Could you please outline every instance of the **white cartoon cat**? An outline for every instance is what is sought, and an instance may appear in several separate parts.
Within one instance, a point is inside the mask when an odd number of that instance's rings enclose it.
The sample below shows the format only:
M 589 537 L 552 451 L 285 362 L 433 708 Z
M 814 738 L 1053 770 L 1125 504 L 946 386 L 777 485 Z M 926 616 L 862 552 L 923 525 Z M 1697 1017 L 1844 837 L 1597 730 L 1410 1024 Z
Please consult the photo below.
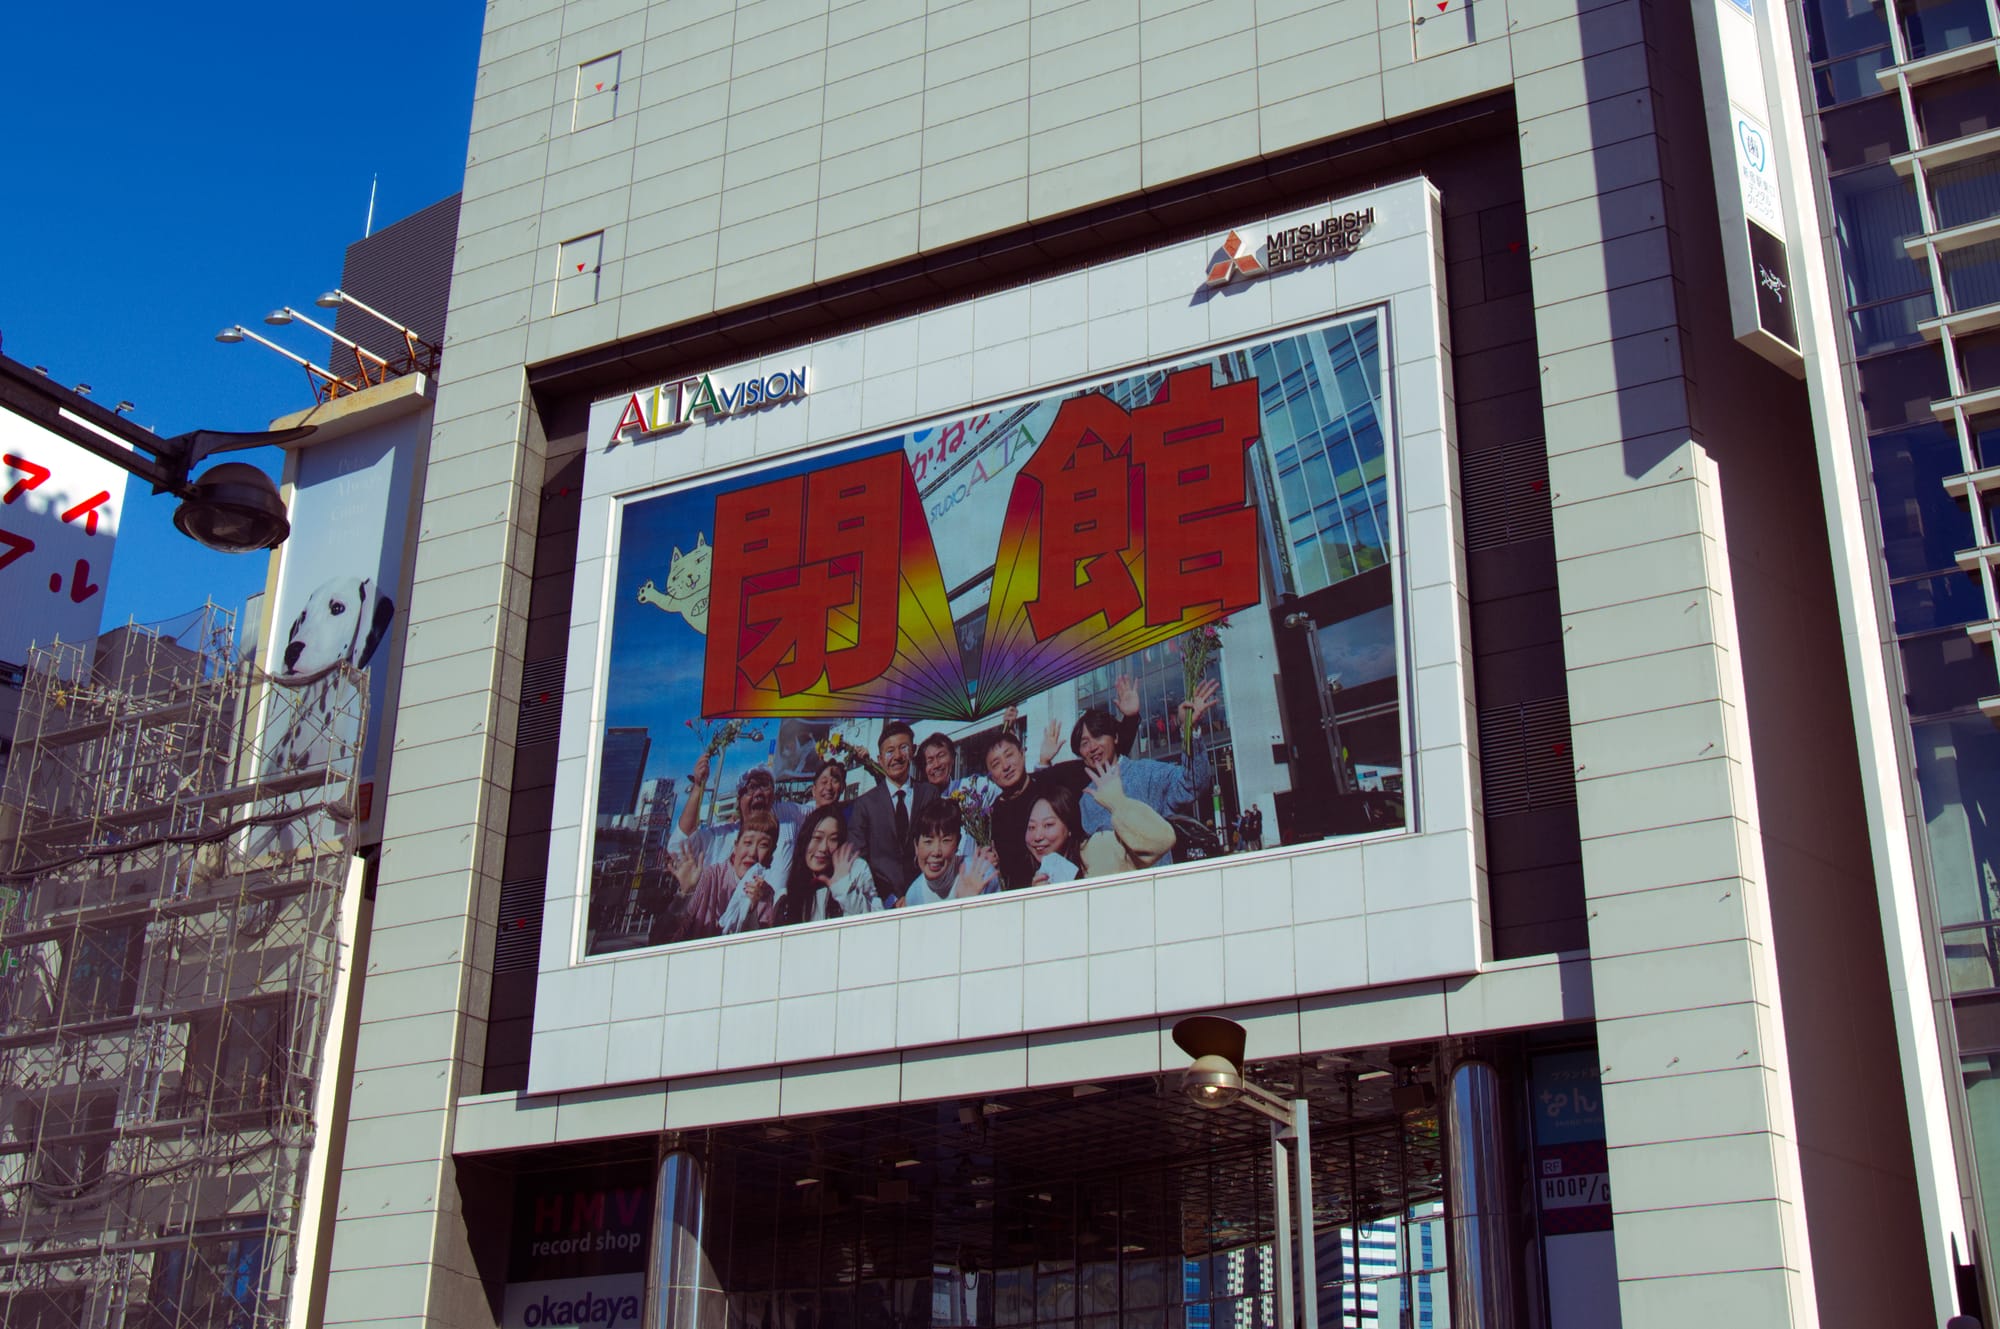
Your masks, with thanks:
M 651 580 L 644 582 L 637 591 L 639 601 L 682 616 L 689 626 L 705 635 L 708 617 L 712 550 L 706 543 L 705 533 L 699 533 L 695 547 L 685 553 L 676 545 L 667 576 L 667 589 L 663 594 Z

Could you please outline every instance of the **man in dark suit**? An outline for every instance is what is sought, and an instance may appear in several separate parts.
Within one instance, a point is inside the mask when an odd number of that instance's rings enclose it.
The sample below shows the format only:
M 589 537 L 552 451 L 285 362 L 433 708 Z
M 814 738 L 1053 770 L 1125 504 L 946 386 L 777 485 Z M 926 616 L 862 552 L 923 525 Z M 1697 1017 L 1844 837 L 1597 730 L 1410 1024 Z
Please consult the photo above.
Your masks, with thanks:
M 914 732 L 908 724 L 898 721 L 885 725 L 878 743 L 878 760 L 885 778 L 853 803 L 849 816 L 849 837 L 870 867 L 878 896 L 885 905 L 903 895 L 916 872 L 910 829 L 916 812 L 941 796 L 933 785 L 911 778 L 915 747 Z

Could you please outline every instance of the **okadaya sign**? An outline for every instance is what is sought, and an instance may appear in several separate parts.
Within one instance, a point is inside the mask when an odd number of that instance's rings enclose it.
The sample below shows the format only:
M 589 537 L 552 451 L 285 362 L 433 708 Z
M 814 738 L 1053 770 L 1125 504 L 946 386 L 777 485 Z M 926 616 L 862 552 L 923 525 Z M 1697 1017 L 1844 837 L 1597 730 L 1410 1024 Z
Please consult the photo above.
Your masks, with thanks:
M 608 440 L 612 445 L 648 435 L 685 428 L 699 416 L 713 420 L 804 397 L 808 390 L 807 368 L 803 366 L 729 383 L 720 383 L 710 374 L 658 384 L 627 395 Z
M 619 1274 L 510 1284 L 504 1296 L 501 1329 L 559 1329 L 564 1326 L 591 1327 L 595 1329 L 636 1329 L 642 1323 L 645 1277 L 643 1273 Z
M 652 1216 L 651 1188 L 613 1166 L 535 1174 L 522 1180 L 516 1193 L 501 1325 L 506 1329 L 555 1329 L 562 1326 L 591 1326 L 597 1329 L 638 1329 L 643 1317 L 645 1263 Z

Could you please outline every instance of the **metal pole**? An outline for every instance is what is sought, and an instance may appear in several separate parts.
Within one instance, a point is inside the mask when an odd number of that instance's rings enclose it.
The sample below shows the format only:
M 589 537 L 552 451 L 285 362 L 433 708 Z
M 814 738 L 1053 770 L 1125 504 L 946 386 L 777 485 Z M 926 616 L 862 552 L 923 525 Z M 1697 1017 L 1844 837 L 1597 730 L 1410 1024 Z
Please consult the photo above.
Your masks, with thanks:
M 1506 1156 L 1501 1113 L 1501 1089 L 1497 1069 L 1483 1060 L 1469 1059 L 1458 1062 L 1451 1070 L 1446 1102 L 1445 1141 L 1451 1244 L 1449 1285 L 1453 1329 L 1515 1329 L 1513 1254 L 1507 1229 Z
M 1274 1244 L 1276 1256 L 1276 1322 L 1279 1329 L 1294 1329 L 1292 1306 L 1292 1234 L 1290 1184 L 1287 1152 L 1283 1137 L 1284 1127 L 1274 1120 L 1270 1124 L 1272 1173 L 1276 1229 Z
M 1298 1178 L 1301 1290 L 1303 1329 L 1319 1329 L 1316 1248 L 1309 1114 L 1309 1101 L 1301 1096 L 1291 1101 Z
M 719 1329 L 725 1318 L 724 1295 L 709 1252 L 708 1209 L 704 1170 L 696 1155 L 681 1147 L 667 1147 L 658 1165 L 651 1258 L 647 1272 L 645 1329 Z

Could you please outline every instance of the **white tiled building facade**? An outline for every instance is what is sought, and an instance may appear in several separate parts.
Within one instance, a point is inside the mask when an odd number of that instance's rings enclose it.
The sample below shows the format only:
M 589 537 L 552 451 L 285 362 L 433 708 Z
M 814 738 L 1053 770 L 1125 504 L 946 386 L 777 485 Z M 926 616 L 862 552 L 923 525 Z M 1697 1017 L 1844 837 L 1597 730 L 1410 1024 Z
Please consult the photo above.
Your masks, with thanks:
M 1159 1 L 493 0 L 488 9 L 420 538 L 324 1310 L 326 1324 L 510 1324 L 530 1174 L 622 1165 L 651 1198 L 659 1142 L 724 1154 L 939 1104 L 940 1131 L 1008 1122 L 1074 1087 L 1165 1085 L 1188 1063 L 1168 1034 L 1183 1014 L 1223 1013 L 1248 1028 L 1250 1056 L 1345 1122 L 1395 1086 L 1412 1150 L 1436 1146 L 1435 1099 L 1467 1056 L 1502 1068 L 1514 1275 L 1505 1324 L 1588 1324 L 1564 1289 L 1594 1287 L 1626 1327 L 1937 1324 L 1959 1308 L 1952 1259 L 1965 1253 L 1917 944 L 1896 920 L 1909 847 L 1865 643 L 1880 635 L 1856 575 L 1850 450 L 1815 437 L 1809 395 L 1825 373 L 1823 277 L 1796 244 L 1801 358 L 1773 365 L 1735 339 L 1690 16 L 1642 1 Z M 1357 320 L 1380 331 L 1403 823 L 1204 863 L 708 942 L 603 948 L 590 929 L 598 754 L 620 687 L 611 664 L 625 514 L 703 481 Z M 632 394 L 703 373 L 726 385 L 803 366 L 810 386 L 798 399 L 657 434 L 614 428 Z M 1367 208 L 1375 221 L 1346 256 L 1203 288 L 1221 244 Z M 1542 1056 L 1590 1048 L 1592 1141 L 1567 1146 L 1535 1117 Z M 1603 1151 L 1611 1229 L 1570 1227 L 1536 1185 L 1563 1146 Z M 951 1162 L 898 1138 L 879 1187 Z M 1300 739 L 1238 719 L 1236 763 Z M 1286 787 L 1280 760 L 1264 844 L 1318 787 Z M 832 1189 L 817 1154 L 768 1204 Z M 1125 1323 L 1149 1240 L 1125 1240 Z M 1035 1323 L 1111 1313 L 1078 1292 Z M 1351 1161 L 1352 1214 L 1380 1223 Z M 1255 691 L 1232 683 L 1231 714 L 1252 717 Z M 976 1291 L 975 1262 L 936 1256 Z

